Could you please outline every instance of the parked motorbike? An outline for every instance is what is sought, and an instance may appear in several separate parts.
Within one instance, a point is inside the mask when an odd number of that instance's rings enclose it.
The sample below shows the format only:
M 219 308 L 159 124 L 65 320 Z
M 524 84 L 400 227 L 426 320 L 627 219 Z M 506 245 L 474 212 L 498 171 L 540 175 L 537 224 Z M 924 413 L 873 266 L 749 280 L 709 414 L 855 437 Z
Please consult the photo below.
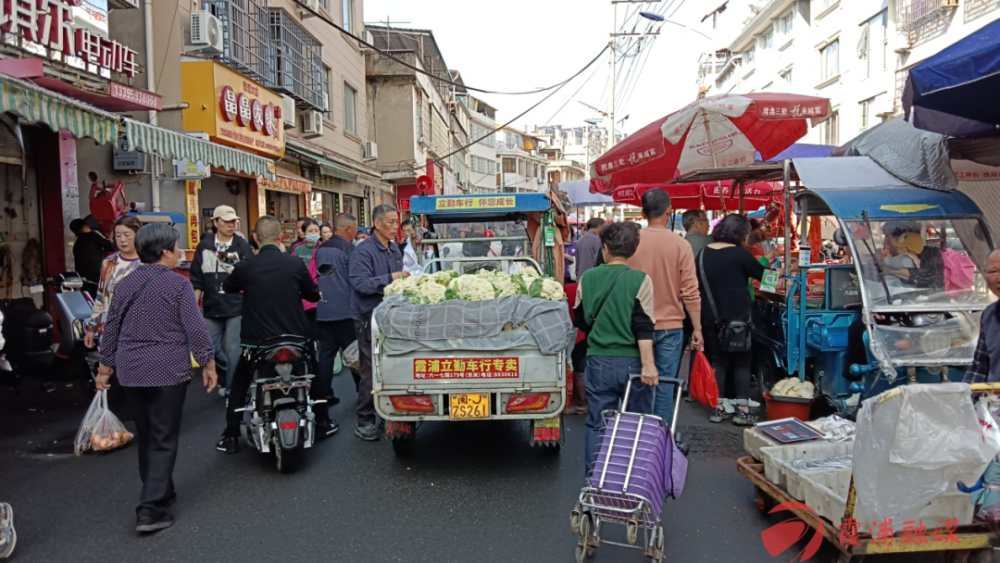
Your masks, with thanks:
M 326 402 L 310 400 L 310 389 L 316 366 L 313 343 L 300 336 L 282 335 L 265 341 L 249 358 L 252 382 L 247 394 L 247 406 L 236 411 L 244 414 L 241 430 L 244 439 L 262 453 L 274 452 L 279 473 L 292 473 L 302 465 L 305 451 L 313 446 L 315 438 L 315 416 L 313 412 L 313 405 Z
M 96 350 L 89 350 L 84 346 L 85 328 L 93 309 L 93 301 L 89 294 L 83 291 L 84 281 L 77 273 L 68 272 L 45 280 L 40 285 L 49 285 L 55 288 L 54 302 L 59 324 L 60 340 L 53 348 L 53 319 L 46 311 L 39 309 L 32 298 L 15 299 L 5 308 L 2 331 L 6 344 L 0 358 L 0 382 L 7 386 L 17 388 L 25 377 L 35 377 L 48 388 L 58 382 L 75 381 L 86 394 L 93 393 L 93 384 L 98 358 Z

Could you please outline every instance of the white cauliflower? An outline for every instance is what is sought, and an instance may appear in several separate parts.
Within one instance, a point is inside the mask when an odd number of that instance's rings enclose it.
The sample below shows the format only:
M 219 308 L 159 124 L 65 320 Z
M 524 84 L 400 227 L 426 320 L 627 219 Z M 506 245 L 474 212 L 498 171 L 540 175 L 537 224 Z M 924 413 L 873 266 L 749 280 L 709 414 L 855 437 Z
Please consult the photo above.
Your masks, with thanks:
M 542 278 L 541 298 L 554 301 L 564 301 L 566 296 L 562 285 L 550 278 Z
M 397 294 L 400 295 L 405 295 L 408 293 L 413 293 L 417 291 L 417 278 L 411 277 L 404 277 L 396 280 L 387 285 L 384 290 L 385 296 Z
M 447 291 L 446 287 L 437 283 L 422 283 L 419 288 L 419 296 L 427 299 L 428 303 L 433 304 L 439 303 L 445 300 Z
M 514 276 L 521 276 L 525 278 L 527 283 L 527 278 L 535 279 L 541 277 L 537 270 L 532 266 L 525 266 L 515 271 Z
M 496 292 L 490 281 L 482 277 L 475 275 L 467 274 L 454 279 L 449 285 L 449 289 L 453 290 L 458 296 L 461 299 L 472 301 L 490 300 L 496 298 Z
M 455 272 L 444 270 L 446 271 L 441 271 L 431 274 L 422 276 L 426 282 L 432 281 L 443 286 L 447 286 L 458 276 Z

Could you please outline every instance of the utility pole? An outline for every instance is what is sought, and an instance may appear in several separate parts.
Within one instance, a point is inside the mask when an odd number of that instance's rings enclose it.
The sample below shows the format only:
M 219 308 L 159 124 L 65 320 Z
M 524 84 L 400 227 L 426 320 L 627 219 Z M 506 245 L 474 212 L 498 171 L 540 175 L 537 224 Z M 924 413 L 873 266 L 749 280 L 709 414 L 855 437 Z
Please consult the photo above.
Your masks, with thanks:
M 657 3 L 662 0 L 611 0 L 613 11 L 613 25 L 611 35 L 610 47 L 611 55 L 611 99 L 609 117 L 611 123 L 610 128 L 610 136 L 606 150 L 611 148 L 615 143 L 615 118 L 616 78 L 617 56 L 617 36 L 637 36 L 644 37 L 650 35 L 659 35 L 659 31 L 639 33 L 634 32 L 635 26 L 632 33 L 619 33 L 617 30 L 617 5 L 620 3 L 630 4 Z M 641 17 L 655 21 L 663 21 L 662 15 L 645 12 L 640 12 Z

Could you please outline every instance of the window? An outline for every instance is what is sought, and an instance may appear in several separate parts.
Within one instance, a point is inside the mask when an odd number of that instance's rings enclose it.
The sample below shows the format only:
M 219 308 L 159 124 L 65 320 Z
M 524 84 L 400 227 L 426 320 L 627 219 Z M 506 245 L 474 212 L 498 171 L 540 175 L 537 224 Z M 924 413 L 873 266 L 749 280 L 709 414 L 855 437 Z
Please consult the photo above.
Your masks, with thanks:
M 318 0 L 318 4 L 321 9 L 327 10 L 328 8 L 328 0 Z
M 423 140 L 423 99 L 422 91 L 416 88 L 415 93 L 416 124 L 415 125 L 418 142 Z
M 821 56 L 821 75 L 823 81 L 831 80 L 840 74 L 839 67 L 839 40 L 836 40 L 823 47 L 820 52 Z
M 792 83 L 792 69 L 788 69 L 782 76 L 783 79 L 786 85 L 791 85 Z
M 839 146 L 839 111 L 836 111 L 831 114 L 830 118 L 821 124 L 820 127 L 823 144 L 835 146 Z
M 332 71 L 329 66 L 323 65 L 322 76 L 322 91 L 327 97 L 327 106 L 320 108 L 325 111 L 329 111 L 329 100 L 333 99 L 331 88 Z M 328 112 L 324 117 L 328 120 L 332 119 L 332 117 Z
M 888 56 L 887 11 L 883 11 L 862 25 L 861 35 L 858 45 L 858 56 L 863 61 L 862 65 L 865 73 L 865 77 L 869 77 L 874 73 L 883 71 L 887 69 Z
M 300 25 L 290 13 L 280 8 L 270 8 L 269 12 L 270 30 L 275 56 L 271 63 L 275 71 L 276 89 L 314 108 L 322 108 L 322 90 L 323 72 L 321 44 Z
M 344 85 L 344 100 L 345 122 L 345 132 L 349 134 L 357 136 L 357 90 L 346 83 Z
M 793 24 L 795 17 L 795 11 L 794 9 L 779 18 L 777 24 L 778 32 L 784 35 L 790 35 L 793 29 Z
M 771 48 L 773 44 L 773 39 L 774 33 L 773 28 L 760 35 L 757 39 L 757 44 L 761 50 L 765 50 Z
M 755 59 L 755 54 L 756 48 L 752 46 L 748 50 L 743 53 L 744 59 L 747 65 L 752 64 Z
M 353 0 L 342 0 L 343 25 L 342 26 L 344 30 L 350 33 L 353 33 Z
M 503 172 L 506 173 L 517 174 L 517 168 L 516 159 L 512 158 L 503 158 L 502 167 L 503 165 Z

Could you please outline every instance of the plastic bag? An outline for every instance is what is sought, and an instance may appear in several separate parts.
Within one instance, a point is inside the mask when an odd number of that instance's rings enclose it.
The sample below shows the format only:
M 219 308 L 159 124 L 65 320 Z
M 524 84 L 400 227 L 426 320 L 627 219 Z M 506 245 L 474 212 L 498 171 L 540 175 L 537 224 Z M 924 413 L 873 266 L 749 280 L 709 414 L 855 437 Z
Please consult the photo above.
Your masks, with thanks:
M 976 413 L 980 424 L 984 446 L 989 451 L 995 451 L 1000 452 L 1000 430 L 994 417 L 991 413 L 990 406 L 985 400 L 979 400 L 976 405 Z
M 702 351 L 697 351 L 695 357 L 694 364 L 691 370 L 689 390 L 691 396 L 701 403 L 713 409 L 718 406 L 719 396 L 719 392 L 715 376 L 715 372 L 711 365 Z
M 997 453 L 984 443 L 977 415 L 970 399 L 971 390 L 968 385 L 959 383 L 944 383 L 931 385 L 905 385 L 899 388 L 900 395 L 879 403 L 880 396 L 865 400 L 857 416 L 856 436 L 853 453 L 854 477 L 858 500 L 867 516 L 879 519 L 915 520 L 920 510 L 928 503 L 947 491 L 949 486 L 958 481 L 975 482 Z
M 97 392 L 84 418 L 75 440 L 75 452 L 78 456 L 88 451 L 109 451 L 123 446 L 134 437 L 108 408 L 107 389 Z
M 357 341 L 355 341 L 344 351 L 343 358 L 344 363 L 351 371 L 360 371 L 360 355 Z

